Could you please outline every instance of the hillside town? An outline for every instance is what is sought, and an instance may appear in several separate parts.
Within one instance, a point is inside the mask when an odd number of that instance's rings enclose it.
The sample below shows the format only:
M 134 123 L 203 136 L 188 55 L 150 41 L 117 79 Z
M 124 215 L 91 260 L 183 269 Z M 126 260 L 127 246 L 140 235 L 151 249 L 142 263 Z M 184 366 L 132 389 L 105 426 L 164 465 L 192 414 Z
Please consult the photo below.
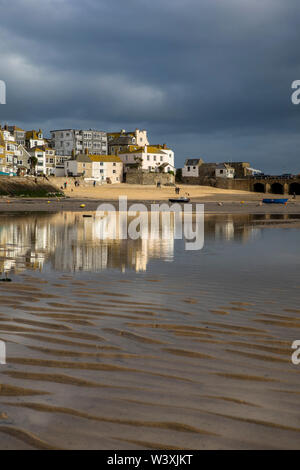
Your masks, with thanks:
M 163 173 L 174 175 L 175 171 L 174 162 L 174 152 L 165 144 L 150 144 L 148 138 L 146 130 L 135 129 L 131 132 L 121 131 L 112 133 L 95 130 L 87 130 L 65 129 L 50 131 L 50 138 L 46 138 L 41 129 L 26 131 L 16 126 L 0 125 L 0 175 L 26 176 L 25 175 L 62 177 L 67 176 L 80 176 L 102 183 L 120 183 L 126 180 L 126 174 L 131 170 L 138 169 L 150 173 Z
M 46 137 L 41 129 L 26 131 L 16 126 L 6 125 L 0 126 L 0 176 L 19 176 L 69 178 L 79 184 L 78 177 L 88 185 L 117 184 L 121 183 L 151 185 L 175 185 L 175 182 L 187 185 L 211 186 L 222 189 L 239 190 L 264 193 L 300 195 L 299 175 L 284 174 L 280 175 L 266 175 L 261 170 L 253 168 L 249 162 L 240 161 L 206 162 L 201 158 L 186 158 L 183 168 L 175 167 L 174 151 L 165 144 L 154 144 L 149 142 L 147 130 L 137 128 L 133 131 L 107 132 L 97 130 L 59 129 L 50 131 L 50 136 Z

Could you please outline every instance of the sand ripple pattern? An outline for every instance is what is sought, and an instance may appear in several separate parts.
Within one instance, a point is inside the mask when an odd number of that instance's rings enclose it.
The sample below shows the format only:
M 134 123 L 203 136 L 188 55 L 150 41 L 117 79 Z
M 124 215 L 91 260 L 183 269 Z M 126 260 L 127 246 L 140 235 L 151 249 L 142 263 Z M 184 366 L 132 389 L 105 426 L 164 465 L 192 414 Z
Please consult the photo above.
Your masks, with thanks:
M 299 377 L 300 370 L 291 363 L 291 343 L 300 327 L 300 311 L 297 305 L 281 307 L 272 304 L 258 305 L 254 295 L 220 301 L 214 296 L 214 288 L 189 294 L 184 287 L 173 289 L 163 278 L 145 277 L 146 288 L 144 297 L 135 294 L 136 284 L 127 280 L 102 276 L 97 280 L 77 281 L 71 276 L 62 276 L 54 281 L 46 277 L 24 274 L 14 283 L 0 284 L 0 338 L 7 344 L 7 364 L 0 367 L 0 449 L 33 449 L 246 449 L 299 448 L 300 436 Z

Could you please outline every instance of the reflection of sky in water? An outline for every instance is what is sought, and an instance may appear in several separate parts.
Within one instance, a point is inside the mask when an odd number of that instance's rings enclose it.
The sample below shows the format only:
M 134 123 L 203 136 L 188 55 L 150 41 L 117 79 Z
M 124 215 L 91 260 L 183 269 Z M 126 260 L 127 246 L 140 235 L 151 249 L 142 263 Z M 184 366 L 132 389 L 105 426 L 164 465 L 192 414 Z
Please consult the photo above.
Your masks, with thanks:
M 112 240 L 100 241 L 95 238 L 93 218 L 84 219 L 79 213 L 64 213 L 54 215 L 35 216 L 1 217 L 0 224 L 0 270 L 12 276 L 28 270 L 34 273 L 42 271 L 43 275 L 56 276 L 60 273 L 76 273 L 76 277 L 94 277 L 101 272 L 105 272 L 108 277 L 120 277 L 125 270 L 127 279 L 141 280 L 149 275 L 165 281 L 168 286 L 177 285 L 188 295 L 194 295 L 206 290 L 213 297 L 221 302 L 223 297 L 235 295 L 242 298 L 244 294 L 253 298 L 262 294 L 271 301 L 282 298 L 282 292 L 286 293 L 291 301 L 298 296 L 300 283 L 299 276 L 300 259 L 299 248 L 299 229 L 290 227 L 280 228 L 266 228 L 253 225 L 252 216 L 208 216 L 205 222 L 205 245 L 201 251 L 186 251 L 184 241 L 174 239 L 171 229 L 169 239 L 147 240 Z

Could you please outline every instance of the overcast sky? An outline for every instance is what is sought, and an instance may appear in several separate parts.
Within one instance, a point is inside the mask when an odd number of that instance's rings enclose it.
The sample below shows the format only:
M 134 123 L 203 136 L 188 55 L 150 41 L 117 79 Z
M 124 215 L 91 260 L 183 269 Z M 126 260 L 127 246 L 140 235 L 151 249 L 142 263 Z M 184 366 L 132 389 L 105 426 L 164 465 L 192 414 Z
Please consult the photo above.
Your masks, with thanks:
M 108 131 L 141 128 L 147 129 L 151 143 L 166 143 L 175 150 L 176 166 L 181 167 L 186 157 L 201 157 L 206 161 L 247 161 L 266 172 L 300 172 L 300 107 L 291 103 L 291 83 L 300 78 L 300 19 L 299 0 L 52 0 L 0 0 L 0 80 L 5 80 L 7 87 L 7 105 L 0 105 L 0 122 L 18 125 L 26 129 L 41 128 L 47 133 L 50 129 L 69 128 L 93 128 Z

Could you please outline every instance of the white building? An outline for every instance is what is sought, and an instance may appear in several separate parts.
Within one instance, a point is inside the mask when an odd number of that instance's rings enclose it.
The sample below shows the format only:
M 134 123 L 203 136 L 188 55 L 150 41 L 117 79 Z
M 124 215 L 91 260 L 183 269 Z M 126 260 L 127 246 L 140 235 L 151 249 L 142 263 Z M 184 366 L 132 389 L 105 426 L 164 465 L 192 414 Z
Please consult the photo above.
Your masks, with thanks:
M 215 175 L 216 177 L 223 178 L 234 178 L 235 173 L 235 169 L 231 167 L 227 164 L 225 163 L 221 163 L 216 166 Z
M 31 157 L 35 157 L 37 160 L 37 164 L 35 167 L 35 171 L 38 175 L 42 175 L 46 174 L 46 151 L 44 147 L 43 146 L 37 147 L 38 146 L 35 147 L 30 149 L 29 152 L 31 156 Z
M 142 147 L 136 146 L 128 146 L 127 150 L 124 150 L 118 153 L 118 154 L 124 165 L 125 173 L 129 167 L 135 167 L 151 172 L 159 172 L 159 171 L 167 173 L 170 171 L 175 171 L 174 164 L 174 152 L 170 149 L 165 145 L 151 146 L 146 145 Z
M 187 159 L 183 168 L 182 169 L 182 176 L 185 177 L 199 177 L 199 167 L 203 164 L 203 160 L 200 158 L 195 158 L 193 159 Z
M 44 139 L 43 133 L 41 129 L 40 128 L 37 132 L 36 130 L 27 131 L 25 135 L 26 145 L 27 148 L 30 149 L 35 147 L 42 146 L 46 145 L 47 143 L 46 139 Z
M 90 130 L 60 129 L 62 130 L 51 130 L 51 139 L 52 145 L 56 152 L 56 155 L 68 156 L 72 156 L 74 151 L 76 155 L 83 153 L 87 150 L 89 154 L 103 155 L 107 154 L 107 135 L 104 131 Z

